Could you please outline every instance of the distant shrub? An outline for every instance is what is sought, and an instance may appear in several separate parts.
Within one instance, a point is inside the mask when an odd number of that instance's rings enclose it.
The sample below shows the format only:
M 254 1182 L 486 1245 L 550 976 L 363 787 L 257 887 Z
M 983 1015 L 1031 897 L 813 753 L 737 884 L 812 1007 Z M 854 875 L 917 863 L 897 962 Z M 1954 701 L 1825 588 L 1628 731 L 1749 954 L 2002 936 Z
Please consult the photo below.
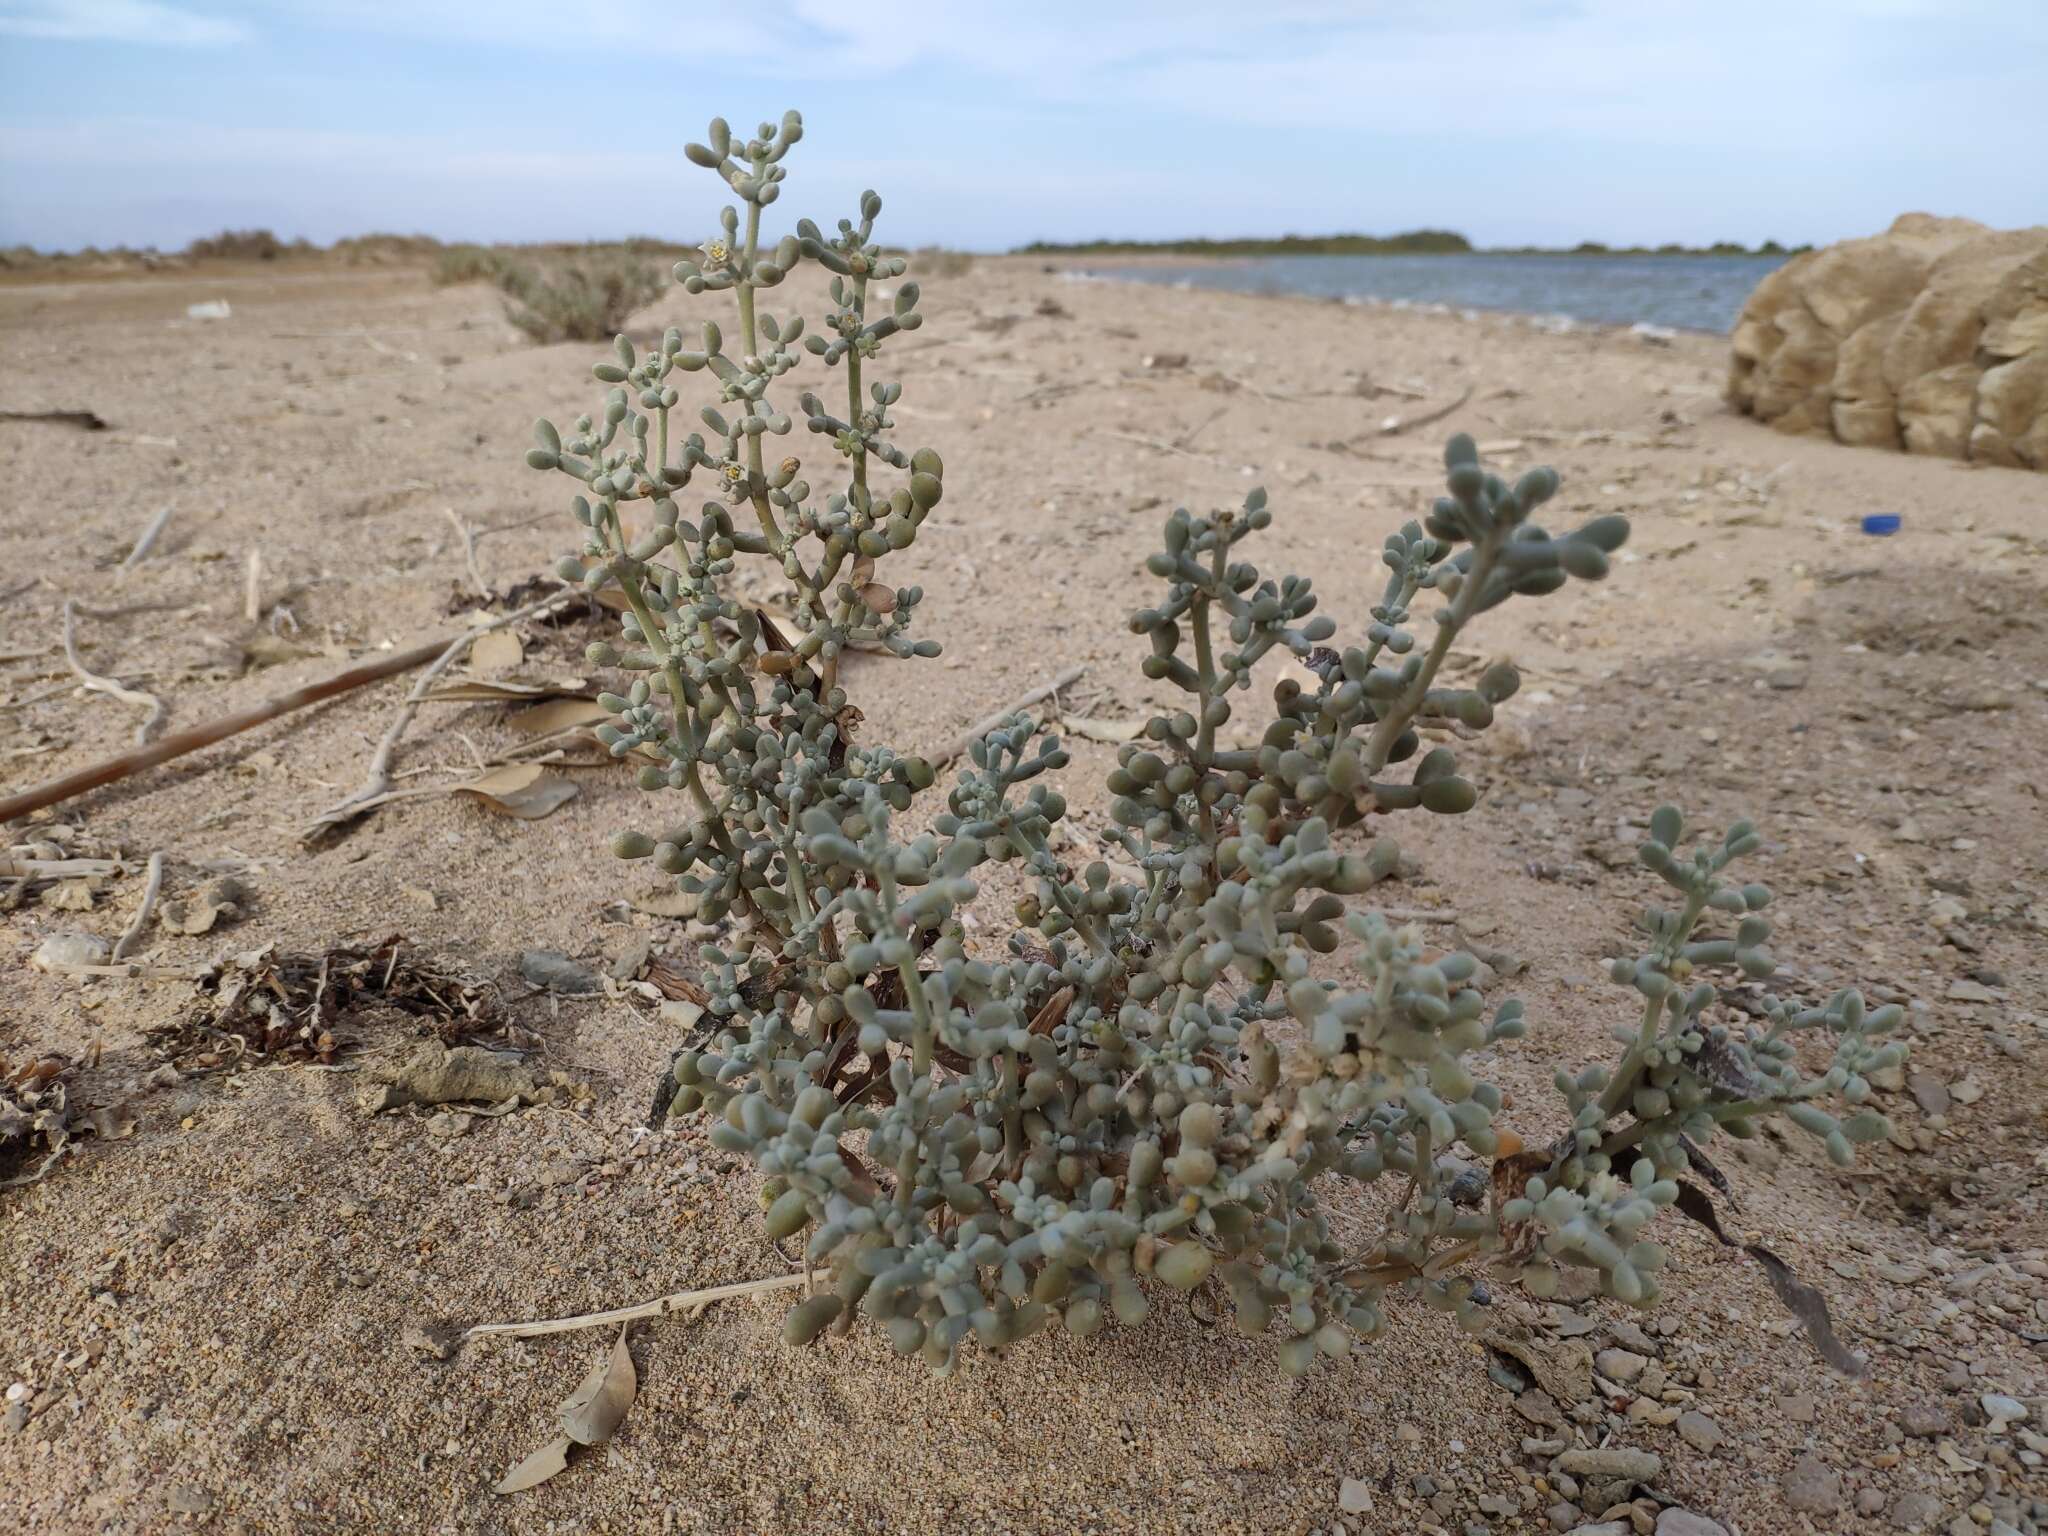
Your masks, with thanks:
M 662 272 L 650 262 L 619 258 L 578 259 L 547 269 L 523 264 L 501 263 L 493 278 L 508 296 L 507 319 L 541 345 L 573 341 L 608 341 L 622 330 L 631 314 L 660 295 L 666 286 Z
M 936 246 L 925 246 L 909 253 L 910 270 L 923 277 L 954 278 L 966 275 L 975 264 L 972 253 Z
M 472 243 L 443 248 L 436 261 L 432 273 L 433 284 L 443 287 L 482 281 L 496 281 L 507 264 L 507 258 L 499 252 Z
M 442 242 L 430 236 L 415 234 L 371 233 L 337 241 L 331 249 L 332 255 L 347 265 L 387 266 L 423 261 L 434 257 L 445 249 Z
M 196 259 L 210 258 L 233 260 L 275 260 L 287 252 L 288 246 L 268 229 L 228 230 L 216 235 L 195 240 L 186 247 L 184 255 Z

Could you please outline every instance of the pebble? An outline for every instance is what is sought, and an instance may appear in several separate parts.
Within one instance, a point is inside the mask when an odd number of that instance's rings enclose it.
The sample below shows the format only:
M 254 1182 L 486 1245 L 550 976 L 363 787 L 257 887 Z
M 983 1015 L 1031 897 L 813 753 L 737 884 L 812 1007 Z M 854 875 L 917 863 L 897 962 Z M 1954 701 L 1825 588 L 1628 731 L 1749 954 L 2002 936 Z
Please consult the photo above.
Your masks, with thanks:
M 1596 1352 L 1595 1365 L 1600 1374 L 1617 1383 L 1626 1384 L 1632 1382 L 1643 1373 L 1649 1362 L 1644 1355 L 1618 1348 L 1608 1348 Z
M 1364 1480 L 1348 1477 L 1341 1480 L 1338 1497 L 1339 1509 L 1350 1514 L 1368 1514 L 1374 1510 L 1374 1497 L 1372 1487 Z
M 1728 1536 L 1727 1529 L 1719 1522 L 1694 1512 L 1670 1506 L 1658 1515 L 1654 1536 Z
M 1722 1429 L 1708 1416 L 1695 1410 L 1688 1410 L 1680 1414 L 1675 1423 L 1676 1431 L 1685 1442 L 1703 1453 L 1712 1453 L 1724 1438 Z
M 1581 1511 L 1572 1503 L 1561 1501 L 1550 1506 L 1546 1511 L 1546 1517 L 1554 1529 L 1560 1531 L 1567 1530 L 1580 1519 Z
M 1784 1477 L 1781 1486 L 1787 1504 L 1796 1511 L 1812 1514 L 1832 1514 L 1841 1505 L 1841 1483 L 1838 1475 L 1811 1453 L 1801 1458 Z
M 110 948 L 107 941 L 89 933 L 65 932 L 51 935 L 42 942 L 30 957 L 29 965 L 42 971 L 62 973 L 84 966 L 105 964 Z
M 12 1435 L 20 1432 L 30 1422 L 30 1411 L 27 1403 L 17 1402 L 10 1405 L 0 1423 L 7 1434 Z
M 1817 1414 L 1817 1403 L 1813 1397 L 1806 1395 L 1796 1395 L 1782 1399 L 1779 1406 L 1784 1416 L 1794 1423 L 1804 1425 L 1812 1424 Z
M 1894 1499 L 1889 1512 L 1889 1520 L 1894 1527 L 1909 1532 L 1917 1532 L 1931 1527 L 1941 1516 L 1941 1505 L 1938 1499 L 1921 1490 L 1907 1490 Z
M 535 987 L 570 994 L 587 994 L 599 991 L 601 984 L 597 976 L 589 970 L 577 964 L 562 952 L 540 949 L 522 951 L 519 961 L 520 973 L 527 982 Z
M 1854 1501 L 1855 1509 L 1859 1514 L 1867 1516 L 1875 1515 L 1881 1512 L 1885 1505 L 1885 1497 L 1882 1490 L 1874 1486 L 1866 1486 L 1858 1490 Z
M 1923 1438 L 1934 1438 L 1948 1431 L 1951 1421 L 1949 1413 L 1940 1404 L 1923 1400 L 1915 1400 L 1907 1403 L 1901 1414 L 1901 1426 L 1908 1435 Z
M 1931 1118 L 1946 1116 L 1952 1107 L 1952 1100 L 1946 1084 L 1932 1074 L 1924 1071 L 1913 1071 L 1905 1077 L 1906 1086 L 1924 1116 Z
M 2025 1405 L 2009 1395 L 1994 1393 L 1983 1393 L 1980 1398 L 1980 1403 L 1989 1421 L 1989 1432 L 2000 1435 L 2008 1424 L 2025 1422 L 2029 1416 L 2029 1410 Z
M 1578 1477 L 1592 1479 L 1626 1479 L 1637 1482 L 1653 1482 L 1661 1471 L 1661 1457 L 1654 1453 L 1623 1447 L 1568 1450 L 1559 1457 L 1557 1464 L 1562 1471 Z
M 1603 1521 L 1580 1525 L 1571 1529 L 1567 1536 L 1632 1536 L 1632 1528 L 1627 1521 Z

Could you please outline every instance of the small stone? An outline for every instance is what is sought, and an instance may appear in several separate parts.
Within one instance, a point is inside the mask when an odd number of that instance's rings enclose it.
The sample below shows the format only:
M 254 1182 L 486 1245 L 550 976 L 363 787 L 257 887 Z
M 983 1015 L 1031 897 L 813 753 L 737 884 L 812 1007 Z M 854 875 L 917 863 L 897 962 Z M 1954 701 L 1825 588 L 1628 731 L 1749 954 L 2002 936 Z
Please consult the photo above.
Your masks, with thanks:
M 1779 1406 L 1785 1417 L 1795 1424 L 1808 1425 L 1814 1422 L 1817 1412 L 1817 1401 L 1809 1395 L 1795 1395 L 1781 1399 Z
M 1999 1000 L 1996 992 L 1976 981 L 1965 978 L 1952 982 L 1946 993 L 1947 999 L 1972 1003 L 1994 1003 Z
M 1568 1536 L 1631 1536 L 1631 1525 L 1625 1520 L 1602 1521 L 1579 1525 L 1569 1531 Z
M 1918 1532 L 1931 1527 L 1941 1516 L 1941 1505 L 1938 1499 L 1921 1490 L 1906 1490 L 1893 1500 L 1889 1513 L 1889 1520 L 1894 1527 L 1909 1532 Z
M 1882 1490 L 1874 1486 L 1866 1486 L 1858 1490 L 1854 1502 L 1857 1512 L 1862 1515 L 1871 1516 L 1881 1512 L 1885 1504 L 1885 1497 Z
M 1688 1510 L 1672 1507 L 1663 1510 L 1658 1516 L 1655 1528 L 1655 1536 L 1728 1536 L 1727 1529 L 1719 1522 Z
M 1546 1511 L 1546 1517 L 1555 1531 L 1565 1531 L 1578 1522 L 1582 1512 L 1572 1503 L 1561 1501 L 1548 1507 Z
M 1595 1365 L 1600 1374 L 1617 1383 L 1625 1384 L 1635 1381 L 1643 1372 L 1649 1362 L 1644 1355 L 1618 1348 L 1609 1348 L 1598 1351 L 1595 1356 Z
M 601 984 L 598 977 L 560 952 L 540 949 L 532 949 L 521 952 L 519 966 L 522 977 L 533 987 L 569 994 L 586 994 L 600 991 Z
M 0 1424 L 8 1435 L 19 1433 L 30 1422 L 30 1411 L 27 1403 L 17 1402 L 9 1406 Z
M 1906 1086 L 1923 1114 L 1929 1118 L 1944 1116 L 1949 1113 L 1952 1101 L 1948 1088 L 1940 1079 L 1925 1071 L 1914 1071 L 1906 1076 Z
M 1703 1453 L 1712 1453 L 1724 1438 L 1723 1431 L 1710 1417 L 1695 1410 L 1688 1410 L 1680 1414 L 1675 1423 L 1676 1431 L 1685 1442 Z
M 1900 1415 L 1901 1426 L 1908 1435 L 1923 1438 L 1933 1438 L 1948 1432 L 1951 1423 L 1950 1414 L 1940 1404 L 1921 1399 L 1907 1402 Z
M 1982 1084 L 1973 1076 L 1967 1076 L 1950 1086 L 1949 1092 L 1955 1102 L 1966 1105 L 1974 1104 L 1983 1097 L 1985 1090 Z
M 1341 1481 L 1338 1498 L 1339 1509 L 1348 1514 L 1370 1514 L 1374 1508 L 1374 1497 L 1372 1487 L 1364 1480 L 1346 1477 Z
M 1624 1348 L 1651 1357 L 1661 1354 L 1661 1346 L 1643 1328 L 1625 1319 L 1617 1319 L 1604 1324 L 1605 1331 L 1614 1342 Z
M 2029 1410 L 2023 1403 L 2008 1395 L 1996 1393 L 1983 1393 L 1979 1400 L 1989 1422 L 1988 1428 L 1991 1434 L 2001 1434 L 2008 1424 L 2025 1422 L 2029 1416 Z
M 459 1346 L 463 1331 L 459 1326 L 414 1322 L 405 1325 L 401 1338 L 405 1346 L 425 1356 L 438 1361 L 450 1360 Z
M 89 933 L 66 932 L 53 934 L 44 940 L 30 957 L 29 964 L 39 970 L 56 973 L 72 972 L 81 967 L 102 965 L 106 962 L 110 948 L 107 941 Z
M 1396 1440 L 1405 1444 L 1413 1444 L 1420 1443 L 1422 1437 L 1420 1429 L 1415 1425 L 1405 1422 L 1396 1427 Z
M 1840 1477 L 1815 1455 L 1809 1454 L 1800 1458 L 1785 1476 L 1781 1485 L 1786 1502 L 1795 1511 L 1811 1514 L 1830 1514 L 1839 1509 L 1842 1495 Z
M 1611 1447 L 1568 1450 L 1558 1458 L 1558 1468 L 1575 1476 L 1592 1480 L 1613 1479 L 1644 1483 L 1653 1482 L 1661 1470 L 1661 1457 L 1654 1453 L 1631 1448 Z

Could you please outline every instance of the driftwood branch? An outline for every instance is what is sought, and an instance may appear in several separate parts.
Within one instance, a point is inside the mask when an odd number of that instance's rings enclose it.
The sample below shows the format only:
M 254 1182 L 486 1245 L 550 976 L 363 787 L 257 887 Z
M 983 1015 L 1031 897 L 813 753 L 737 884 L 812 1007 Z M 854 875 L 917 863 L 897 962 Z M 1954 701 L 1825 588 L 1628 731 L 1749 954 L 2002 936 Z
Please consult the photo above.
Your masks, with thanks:
M 1062 672 L 1052 680 L 1017 697 L 1007 705 L 978 721 L 950 743 L 942 752 L 931 759 L 933 768 L 942 767 L 966 753 L 974 743 L 1002 724 L 1004 720 L 1021 709 L 1057 694 L 1077 681 L 1085 671 L 1085 666 L 1075 665 Z
M 202 749 L 278 717 L 424 665 L 442 655 L 450 642 L 444 639 L 352 668 L 324 681 L 272 697 L 255 706 L 166 737 L 145 748 L 103 762 L 0 799 L 1 824 Z M 482 632 L 529 616 L 550 605 L 582 597 L 581 591 L 565 590 L 539 603 L 464 634 L 465 642 Z

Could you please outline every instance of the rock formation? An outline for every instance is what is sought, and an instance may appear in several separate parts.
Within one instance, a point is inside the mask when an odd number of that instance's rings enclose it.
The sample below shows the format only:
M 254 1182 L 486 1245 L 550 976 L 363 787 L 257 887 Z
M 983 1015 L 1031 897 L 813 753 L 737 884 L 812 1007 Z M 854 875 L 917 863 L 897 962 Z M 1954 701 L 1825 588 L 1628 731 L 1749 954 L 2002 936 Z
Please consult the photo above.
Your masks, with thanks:
M 1732 405 L 1789 433 L 1824 433 L 1846 442 L 2048 471 L 2048 226 L 1997 232 L 1970 220 L 1907 213 L 1882 235 L 1847 241 L 1796 257 L 1764 279 L 1748 299 L 1736 327 L 1727 396 Z

